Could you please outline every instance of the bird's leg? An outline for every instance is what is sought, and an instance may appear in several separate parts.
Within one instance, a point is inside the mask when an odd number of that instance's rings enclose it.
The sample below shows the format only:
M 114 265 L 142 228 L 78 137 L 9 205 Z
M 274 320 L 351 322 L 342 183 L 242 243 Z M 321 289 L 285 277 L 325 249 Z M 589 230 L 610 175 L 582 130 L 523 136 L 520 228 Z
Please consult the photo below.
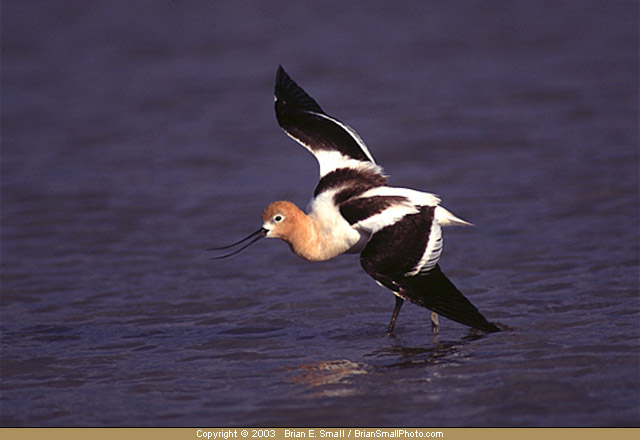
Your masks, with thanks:
M 403 299 L 397 296 L 395 297 L 396 301 L 393 313 L 392 318 L 387 331 L 387 335 L 391 335 L 393 331 L 395 324 L 395 322 L 397 318 L 404 301 Z
M 430 317 L 432 330 L 433 333 L 439 333 L 439 318 L 437 314 L 435 312 L 431 311 L 430 313 Z

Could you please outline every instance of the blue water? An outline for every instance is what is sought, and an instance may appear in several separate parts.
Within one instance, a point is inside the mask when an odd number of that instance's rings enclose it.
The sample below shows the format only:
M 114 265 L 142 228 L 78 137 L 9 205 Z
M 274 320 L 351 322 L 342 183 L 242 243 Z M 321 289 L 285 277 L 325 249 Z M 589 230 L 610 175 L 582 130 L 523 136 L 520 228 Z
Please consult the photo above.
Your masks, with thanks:
M 640 426 L 639 174 L 638 115 L 638 7 L 636 2 L 565 1 L 413 2 L 41 2 L 2 2 L 1 301 L 0 425 L 5 426 Z M 228 260 L 211 261 L 205 248 L 232 242 L 260 227 L 261 210 L 272 200 L 287 199 L 305 207 L 318 177 L 314 158 L 279 131 L 273 112 L 273 81 L 279 63 L 330 113 L 356 128 L 394 184 L 438 193 L 446 207 L 477 227 L 446 229 L 442 268 L 488 318 L 514 330 L 484 336 L 443 318 L 438 337 L 430 335 L 427 310 L 406 304 L 391 338 L 384 335 L 395 299 L 362 272 L 356 255 L 321 263 L 299 261 L 282 242 L 265 241 Z

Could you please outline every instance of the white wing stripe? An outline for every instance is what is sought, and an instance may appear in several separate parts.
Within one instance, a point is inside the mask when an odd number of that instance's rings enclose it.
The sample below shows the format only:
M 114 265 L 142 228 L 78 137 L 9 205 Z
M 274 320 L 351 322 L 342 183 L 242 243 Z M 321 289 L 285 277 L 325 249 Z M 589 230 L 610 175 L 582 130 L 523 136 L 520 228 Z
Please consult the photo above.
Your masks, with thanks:
M 371 234 L 374 234 L 383 228 L 392 225 L 396 223 L 409 214 L 414 214 L 420 211 L 416 208 L 407 204 L 399 204 L 390 207 L 378 214 L 376 214 L 358 222 L 353 224 L 352 227 L 359 230 L 364 230 Z
M 433 221 L 430 230 L 426 248 L 423 255 L 418 263 L 411 271 L 404 274 L 409 277 L 432 270 L 436 265 L 441 255 L 443 242 L 442 239 L 442 234 L 440 226 L 437 222 Z
M 320 168 L 320 176 L 322 177 L 335 170 L 341 168 L 349 168 L 366 170 L 380 174 L 382 174 L 382 168 L 375 164 L 354 159 L 344 155 L 337 151 L 325 150 L 319 150 L 321 151 L 312 152 L 319 164 Z
M 356 142 L 362 150 L 369 160 L 375 164 L 375 162 L 367 147 L 364 142 L 356 132 L 356 131 L 347 125 L 325 114 L 309 111 L 305 112 L 328 120 L 334 123 L 340 127 L 348 133 Z
M 385 196 L 400 196 L 409 199 L 411 203 L 417 206 L 436 206 L 440 203 L 440 199 L 436 195 L 411 189 L 383 186 L 379 187 L 373 188 L 362 194 L 362 197 Z

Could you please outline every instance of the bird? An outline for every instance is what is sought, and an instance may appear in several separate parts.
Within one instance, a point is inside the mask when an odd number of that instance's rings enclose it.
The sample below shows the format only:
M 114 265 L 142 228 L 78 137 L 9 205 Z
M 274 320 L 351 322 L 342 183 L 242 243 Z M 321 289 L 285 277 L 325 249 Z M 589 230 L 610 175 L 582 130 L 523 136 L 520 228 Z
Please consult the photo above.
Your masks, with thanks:
M 469 222 L 457 217 L 440 205 L 440 198 L 433 194 L 412 189 L 388 186 L 388 177 L 374 159 L 364 142 L 354 129 L 325 112 L 315 100 L 293 80 L 280 64 L 277 70 L 274 98 L 277 123 L 286 134 L 314 155 L 319 165 L 319 180 L 305 213 L 291 201 L 274 201 L 263 210 L 261 228 L 238 242 L 208 250 L 223 250 L 244 244 L 234 251 L 213 259 L 226 258 L 236 254 L 262 238 L 276 238 L 286 242 L 294 254 L 308 261 L 323 261 L 348 253 L 360 254 L 360 263 L 365 272 L 379 285 L 390 290 L 395 296 L 395 305 L 386 335 L 391 335 L 402 306 L 407 301 L 430 310 L 432 333 L 438 333 L 440 326 L 438 315 L 487 333 L 501 331 L 494 323 L 489 322 L 447 277 L 440 268 L 439 261 L 443 249 L 442 228 L 449 226 L 471 226 Z

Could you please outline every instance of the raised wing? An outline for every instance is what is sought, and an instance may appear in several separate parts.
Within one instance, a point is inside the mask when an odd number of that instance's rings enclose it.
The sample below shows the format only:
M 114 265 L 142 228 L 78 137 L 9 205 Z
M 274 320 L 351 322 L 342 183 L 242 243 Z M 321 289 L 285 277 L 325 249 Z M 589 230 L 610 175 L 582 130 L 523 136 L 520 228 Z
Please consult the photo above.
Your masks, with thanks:
M 324 112 L 317 102 L 292 80 L 280 65 L 276 75 L 275 98 L 275 112 L 279 124 L 286 134 L 308 149 L 315 156 L 319 163 L 321 177 L 339 168 L 350 167 L 358 168 L 359 163 L 366 163 L 369 169 L 374 168 L 381 174 L 381 170 L 375 166 L 375 162 L 363 141 L 353 129 Z

